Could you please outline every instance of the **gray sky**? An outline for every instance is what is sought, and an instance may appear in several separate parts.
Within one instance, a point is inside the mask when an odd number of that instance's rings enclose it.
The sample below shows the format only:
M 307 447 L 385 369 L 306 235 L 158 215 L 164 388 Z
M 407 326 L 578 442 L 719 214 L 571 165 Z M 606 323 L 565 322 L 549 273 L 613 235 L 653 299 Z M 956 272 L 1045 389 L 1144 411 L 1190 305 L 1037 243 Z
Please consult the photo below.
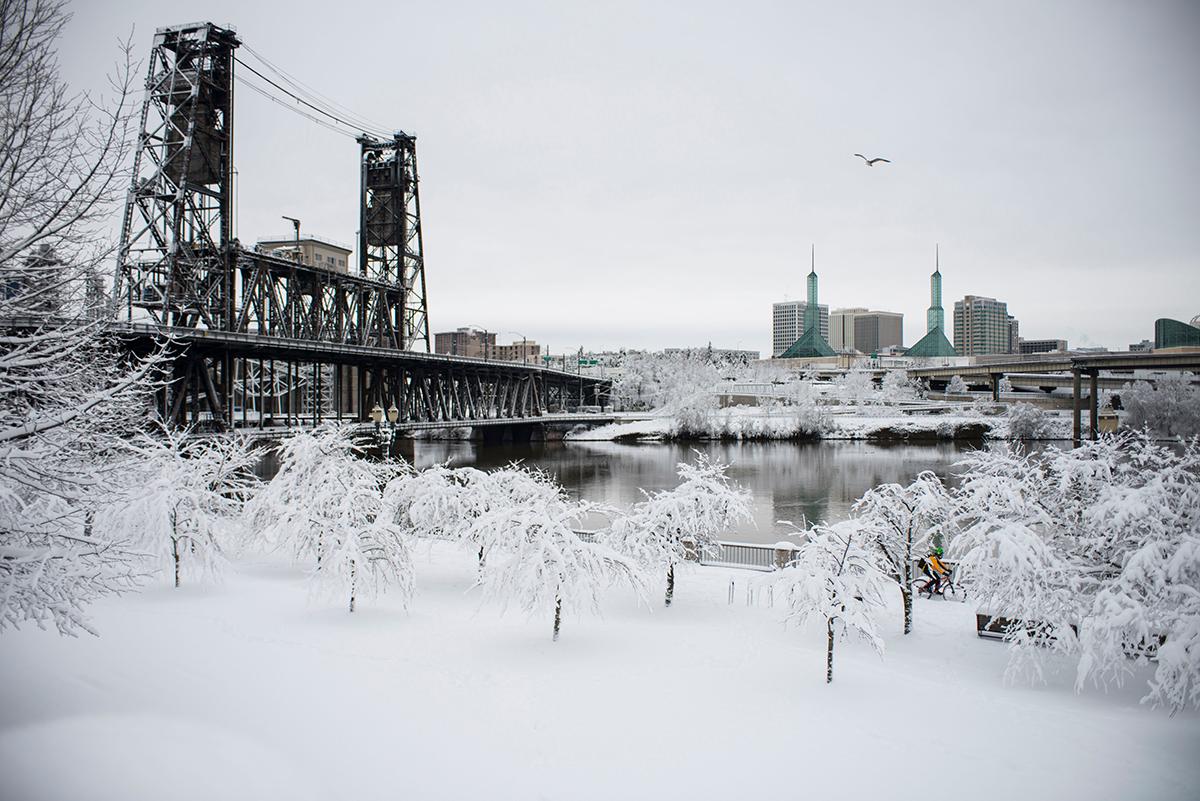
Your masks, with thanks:
M 155 27 L 205 19 L 234 26 L 247 44 L 306 84 L 370 119 L 417 134 L 431 331 L 476 324 L 500 333 L 501 342 L 528 336 L 559 350 L 702 345 L 770 350 L 771 303 L 803 296 L 811 243 L 815 243 L 822 303 L 904 312 L 906 345 L 922 336 L 935 243 L 940 243 L 948 325 L 954 300 L 970 292 L 1006 300 L 1024 336 L 1119 347 L 1151 337 L 1157 316 L 1187 320 L 1200 312 L 1200 6 L 1196 2 L 812 3 L 439 3 L 94 1 L 78 3 L 61 43 L 64 76 L 78 88 L 93 88 L 132 25 L 138 57 L 146 58 Z M 357 145 L 243 90 L 237 98 L 235 159 L 240 174 L 238 234 L 245 242 L 289 230 L 281 214 L 300 217 L 305 231 L 352 243 L 357 225 Z M 885 156 L 895 163 L 867 169 L 854 153 Z

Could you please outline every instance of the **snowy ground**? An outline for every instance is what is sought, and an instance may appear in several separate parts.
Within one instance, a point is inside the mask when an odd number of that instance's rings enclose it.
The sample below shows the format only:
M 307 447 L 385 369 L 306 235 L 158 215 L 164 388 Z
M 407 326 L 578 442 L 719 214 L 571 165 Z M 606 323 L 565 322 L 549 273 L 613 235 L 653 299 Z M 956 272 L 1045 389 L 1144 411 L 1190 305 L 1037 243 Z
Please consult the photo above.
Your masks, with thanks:
M 962 603 L 921 601 L 913 636 L 890 635 L 884 661 L 858 645 L 839 645 L 834 685 L 824 685 L 824 631 L 782 630 L 780 606 L 746 605 L 746 583 L 763 574 L 703 567 L 681 576 L 671 610 L 638 608 L 624 593 L 613 592 L 603 618 L 567 616 L 560 643 L 550 642 L 550 617 L 533 619 L 477 605 L 471 555 L 439 544 L 417 549 L 418 591 L 409 613 L 389 599 L 362 603 L 353 616 L 329 604 L 307 603 L 302 570 L 274 559 L 246 559 L 235 565 L 222 585 L 173 589 L 160 580 L 144 592 L 97 604 L 94 619 L 103 636 L 72 639 L 33 629 L 0 636 L 0 797 L 7 799 L 485 799 L 737 799 L 741 798 L 910 799 L 928 794 L 973 799 L 1195 799 L 1200 791 L 1200 715 L 1188 711 L 1173 718 L 1138 705 L 1141 689 L 1073 694 L 1068 674 L 1037 688 L 1003 683 L 1006 646 L 975 637 L 971 609 Z M 737 581 L 735 605 L 727 605 L 729 580 Z

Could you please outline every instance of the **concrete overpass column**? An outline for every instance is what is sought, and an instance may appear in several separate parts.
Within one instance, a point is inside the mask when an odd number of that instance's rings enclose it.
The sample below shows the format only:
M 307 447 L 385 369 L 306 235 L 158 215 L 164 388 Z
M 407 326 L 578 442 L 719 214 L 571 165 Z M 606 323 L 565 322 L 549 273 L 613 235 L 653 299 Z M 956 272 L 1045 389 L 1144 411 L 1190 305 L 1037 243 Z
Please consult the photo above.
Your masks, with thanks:
M 992 397 L 993 402 L 998 402 L 1000 399 L 1000 381 L 1003 375 L 999 373 L 991 373 L 990 376 L 991 381 Z
M 1089 385 L 1090 392 L 1089 407 L 1090 439 L 1095 442 L 1098 438 L 1098 411 L 1099 403 L 1098 380 L 1098 371 L 1093 370 L 1089 374 Z
M 1076 368 L 1069 372 L 1072 379 L 1072 401 L 1070 405 L 1072 417 L 1072 427 L 1070 437 L 1070 446 L 1079 447 L 1084 439 L 1084 428 L 1080 419 L 1082 407 L 1080 372 Z

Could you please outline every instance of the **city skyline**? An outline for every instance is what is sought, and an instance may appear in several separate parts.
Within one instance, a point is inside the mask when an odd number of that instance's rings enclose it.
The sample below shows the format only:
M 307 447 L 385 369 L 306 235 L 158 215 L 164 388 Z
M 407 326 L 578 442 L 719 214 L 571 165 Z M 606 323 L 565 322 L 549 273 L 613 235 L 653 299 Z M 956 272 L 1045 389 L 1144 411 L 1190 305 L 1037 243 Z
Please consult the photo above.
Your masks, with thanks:
M 359 12 L 330 17 L 318 3 L 244 4 L 215 0 L 204 7 L 215 23 L 232 23 L 253 47 L 303 82 L 364 116 L 418 135 L 431 329 L 446 330 L 478 322 L 500 331 L 516 327 L 555 350 L 715 345 L 771 351 L 766 310 L 774 303 L 804 297 L 810 242 L 818 248 L 828 306 L 887 309 L 922 320 L 936 243 L 941 245 L 945 297 L 1004 297 L 1026 336 L 1120 349 L 1151 336 L 1157 317 L 1190 320 L 1200 309 L 1199 155 L 1200 107 L 1189 77 L 1200 72 L 1200 10 L 1191 4 L 1017 3 L 991 9 L 929 3 L 832 9 L 752 6 L 735 14 L 717 5 L 615 6 L 600 10 L 539 5 L 405 10 L 402 23 L 414 30 L 400 69 L 384 48 L 362 48 Z M 247 242 L 285 232 L 284 214 L 302 219 L 304 232 L 353 242 L 357 225 L 357 149 L 352 140 L 315 126 L 248 91 L 238 92 L 237 235 Z M 134 53 L 145 52 L 155 28 L 196 18 L 191 3 L 132 1 L 75 5 L 60 49 L 64 76 L 79 91 L 100 91 L 104 82 L 94 65 L 111 63 L 132 24 Z M 399 25 L 401 12 L 373 9 L 373 26 Z M 868 170 L 855 151 L 892 159 Z M 1118 291 L 1123 314 L 1110 313 Z

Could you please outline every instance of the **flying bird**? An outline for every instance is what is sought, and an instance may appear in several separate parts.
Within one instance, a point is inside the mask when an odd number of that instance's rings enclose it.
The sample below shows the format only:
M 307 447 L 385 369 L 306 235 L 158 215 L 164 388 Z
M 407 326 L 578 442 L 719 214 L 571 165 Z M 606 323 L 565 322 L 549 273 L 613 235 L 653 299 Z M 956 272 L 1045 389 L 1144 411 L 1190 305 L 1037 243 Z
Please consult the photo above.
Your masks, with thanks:
M 863 159 L 868 167 L 874 166 L 878 162 L 891 163 L 889 159 L 878 157 L 870 159 L 856 152 L 854 155 Z

